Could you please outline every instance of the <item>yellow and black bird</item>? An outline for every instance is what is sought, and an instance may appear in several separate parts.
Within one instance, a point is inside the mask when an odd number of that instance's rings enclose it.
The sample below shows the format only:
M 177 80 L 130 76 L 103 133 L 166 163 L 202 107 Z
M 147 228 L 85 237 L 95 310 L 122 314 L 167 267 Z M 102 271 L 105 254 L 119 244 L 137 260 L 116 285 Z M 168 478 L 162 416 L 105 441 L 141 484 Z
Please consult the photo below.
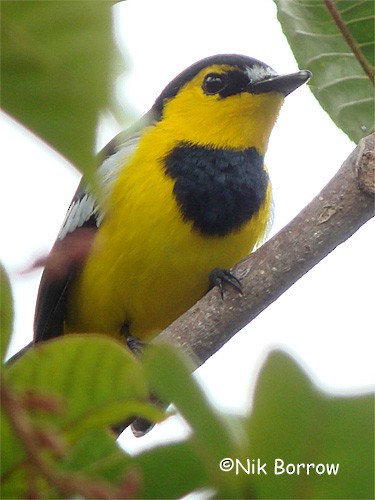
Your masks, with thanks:
M 35 318 L 35 343 L 71 332 L 92 332 L 149 340 L 199 300 L 212 284 L 227 280 L 236 285 L 234 277 L 226 271 L 255 248 L 264 238 L 271 216 L 271 188 L 264 160 L 269 137 L 285 97 L 309 79 L 312 73 L 306 71 L 280 76 L 269 66 L 255 59 L 240 55 L 216 55 L 195 63 L 171 81 L 156 100 L 152 108 L 131 131 L 119 134 L 102 152 L 98 175 L 104 195 L 99 204 L 88 187 L 81 184 L 71 204 L 51 256 L 59 255 L 60 272 L 48 263 L 41 280 Z

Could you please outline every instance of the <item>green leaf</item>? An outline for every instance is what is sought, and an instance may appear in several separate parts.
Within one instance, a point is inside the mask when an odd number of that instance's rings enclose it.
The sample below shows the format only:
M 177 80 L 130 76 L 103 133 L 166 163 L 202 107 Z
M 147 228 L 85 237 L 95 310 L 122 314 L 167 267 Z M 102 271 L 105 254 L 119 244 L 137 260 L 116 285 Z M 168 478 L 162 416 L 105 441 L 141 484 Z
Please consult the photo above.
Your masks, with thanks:
M 144 367 L 152 391 L 163 400 L 173 402 L 192 428 L 193 433 L 191 442 L 197 455 L 205 466 L 211 482 L 223 496 L 237 497 L 240 493 L 241 484 L 236 480 L 235 476 L 222 473 L 219 467 L 220 462 L 223 458 L 233 456 L 244 436 L 239 428 L 231 428 L 227 419 L 222 418 L 218 413 L 209 403 L 191 374 L 193 367 L 189 361 L 179 352 L 166 345 L 158 344 L 149 348 L 145 356 Z
M 68 410 L 60 415 L 49 416 L 50 422 L 72 434 L 82 427 L 82 421 L 86 422 L 90 429 L 94 423 L 101 425 L 115 424 L 121 413 L 121 403 L 129 401 L 133 404 L 135 400 L 146 400 L 148 393 L 141 366 L 125 347 L 118 342 L 102 335 L 86 334 L 74 334 L 37 345 L 10 366 L 5 372 L 5 380 L 16 390 L 20 392 L 31 391 L 52 396 L 64 401 Z M 129 411 L 124 405 L 123 416 L 127 415 Z
M 373 397 L 369 395 L 350 398 L 336 397 L 318 391 L 290 358 L 281 353 L 271 353 L 259 377 L 254 400 L 254 409 L 247 423 L 251 448 L 247 455 L 266 464 L 267 475 L 260 473 L 252 476 L 251 483 L 255 488 L 257 498 L 299 498 L 326 499 L 373 498 L 374 476 L 374 414 Z M 315 464 L 307 475 L 306 467 L 300 467 L 300 474 L 297 474 L 297 464 Z M 338 464 L 337 474 L 327 472 L 327 464 Z M 275 474 L 275 462 L 279 473 L 285 471 L 281 474 Z M 289 469 L 290 475 L 286 471 L 288 464 L 293 464 Z
M 9 278 L 3 266 L 0 263 L 0 328 L 1 334 L 0 339 L 1 357 L 3 361 L 6 354 L 12 331 L 14 318 L 13 303 Z
M 156 345 L 146 353 L 144 367 L 151 387 L 161 399 L 173 402 L 191 426 L 197 439 L 211 456 L 221 456 L 233 448 L 235 441 L 229 430 L 217 412 L 211 407 L 202 391 L 193 379 L 191 374 L 193 367 L 181 353 L 166 345 Z
M 364 0 L 359 2 L 335 1 L 334 5 L 353 41 L 355 49 L 349 46 L 325 5 L 324 0 L 307 0 L 302 2 L 293 0 L 274 0 L 278 10 L 278 18 L 300 67 L 311 70 L 313 74 L 310 87 L 316 98 L 335 123 L 355 142 L 373 131 L 375 110 L 374 87 L 369 74 L 374 78 L 374 44 L 373 27 L 374 5 L 373 0 Z M 360 57 L 367 68 L 367 73 L 359 61 Z
M 11 477 L 2 478 L 1 487 L 1 497 L 8 500 L 12 499 L 17 500 L 27 498 L 30 490 L 30 472 L 24 468 L 25 469 L 18 469 L 13 472 Z M 33 478 L 34 482 L 34 491 L 38 491 L 38 498 L 60 499 L 61 495 L 57 496 L 55 491 L 52 491 L 46 479 L 43 478 L 34 474 Z
M 193 450 L 190 442 L 185 443 L 171 444 L 166 446 L 150 450 L 135 457 L 133 461 L 135 469 L 140 471 L 142 483 L 141 498 L 181 498 L 190 493 L 200 489 L 209 487 L 209 482 L 204 465 Z
M 16 466 L 24 460 L 25 454 L 23 446 L 16 436 L 5 412 L 1 404 L 1 419 L 0 423 L 1 425 L 0 429 L 1 433 L 0 437 L 1 441 L 1 450 L 0 473 L 2 488 L 2 496 L 5 498 L 14 498 L 14 496 L 9 493 L 5 497 L 3 489 L 4 483 L 9 474 L 11 484 L 15 479 L 14 475 L 16 471 L 17 473 Z
M 74 441 L 78 439 L 82 434 L 86 433 L 91 429 L 127 421 L 135 417 L 140 417 L 152 422 L 161 422 L 165 417 L 165 413 L 148 403 L 144 403 L 137 401 L 120 399 L 119 401 L 112 401 L 101 407 L 96 408 L 93 412 L 87 414 L 82 418 L 76 421 L 69 428 L 65 434 L 68 439 Z
M 139 403 L 148 398 L 148 393 L 141 365 L 119 342 L 101 335 L 86 334 L 82 335 L 75 334 L 39 344 L 3 370 L 4 381 L 15 394 L 31 393 L 46 396 L 58 402 L 62 402 L 64 411 L 56 413 L 49 413 L 41 410 L 30 413 L 34 424 L 46 429 L 53 429 L 57 432 L 61 431 L 69 443 L 73 443 L 95 428 L 113 425 L 125 420 L 136 412 L 147 418 L 160 418 L 160 412 Z M 6 416 L 2 420 L 2 473 L 7 474 L 21 463 L 24 457 L 23 447 L 16 436 Z
M 204 468 L 196 454 L 192 451 L 189 443 L 179 443 L 152 449 L 138 455 L 131 457 L 121 450 L 108 434 L 100 430 L 86 435 L 73 446 L 64 458 L 58 469 L 63 471 L 83 474 L 87 477 L 104 479 L 113 485 L 119 485 L 129 472 L 134 472 L 138 475 L 140 484 L 139 498 L 180 498 L 185 495 L 200 488 L 207 487 L 208 483 Z
M 109 433 L 102 429 L 98 429 L 83 436 L 73 445 L 62 459 L 58 465 L 60 471 L 78 473 L 87 477 L 104 479 L 114 485 L 118 483 L 126 474 L 132 463 L 130 457 L 121 449 L 117 443 Z
M 2 16 L 1 25 L 1 55 L 2 105 L 3 109 L 38 135 L 84 172 L 94 164 L 94 148 L 96 127 L 99 112 L 105 108 L 108 98 L 108 75 L 113 49 L 111 29 L 111 2 L 105 1 L 88 2 L 84 1 L 65 2 L 61 1 L 3 1 L 1 3 Z
M 116 488 L 125 480 L 129 471 L 135 470 L 129 457 L 121 450 L 112 436 L 105 429 L 97 429 L 96 431 L 86 434 L 79 440 L 68 448 L 64 456 L 50 464 L 56 472 L 62 473 L 67 477 L 70 473 L 73 478 L 85 478 L 87 484 L 90 480 L 97 483 L 102 482 Z M 30 487 L 30 472 L 24 467 L 13 470 L 11 475 L 2 479 L 2 498 L 26 498 Z M 34 491 L 38 492 L 38 498 L 62 498 L 62 493 L 45 481 L 33 470 Z

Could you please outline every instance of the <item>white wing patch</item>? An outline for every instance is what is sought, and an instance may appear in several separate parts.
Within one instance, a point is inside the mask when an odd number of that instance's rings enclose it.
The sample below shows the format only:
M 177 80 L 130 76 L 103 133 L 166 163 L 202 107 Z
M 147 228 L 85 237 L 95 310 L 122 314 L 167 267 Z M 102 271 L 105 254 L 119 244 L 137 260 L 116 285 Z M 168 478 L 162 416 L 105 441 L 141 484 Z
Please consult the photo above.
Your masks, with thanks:
M 105 198 L 110 194 L 113 183 L 117 178 L 120 172 L 126 165 L 137 148 L 140 137 L 139 133 L 128 138 L 124 144 L 120 145 L 119 150 L 114 154 L 105 159 L 98 169 L 98 174 L 104 193 Z
M 64 221 L 61 229 L 58 235 L 58 239 L 63 240 L 66 236 L 66 235 L 72 232 L 77 228 L 82 227 L 90 218 L 96 212 L 95 206 L 95 202 L 93 198 L 89 193 L 85 193 L 82 197 L 72 202 L 69 208 Z
M 80 186 L 69 208 L 62 226 L 58 235 L 58 239 L 62 240 L 76 229 L 83 226 L 91 217 L 95 216 L 97 228 L 100 225 L 105 215 L 103 208 L 98 203 L 89 189 Z M 103 189 L 104 201 L 107 199 L 111 192 L 113 184 L 120 172 L 129 162 L 137 147 L 141 134 L 141 130 L 135 134 L 130 136 L 119 148 L 117 152 L 105 159 L 98 169 L 97 173 Z

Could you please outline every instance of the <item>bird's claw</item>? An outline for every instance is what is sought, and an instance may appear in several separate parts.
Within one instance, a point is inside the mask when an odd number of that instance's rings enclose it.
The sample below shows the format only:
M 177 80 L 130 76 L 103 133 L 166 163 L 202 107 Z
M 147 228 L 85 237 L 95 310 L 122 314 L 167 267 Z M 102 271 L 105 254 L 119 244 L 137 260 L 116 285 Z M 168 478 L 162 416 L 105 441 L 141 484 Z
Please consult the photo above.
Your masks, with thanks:
M 134 355 L 139 356 L 143 354 L 144 352 L 145 347 L 147 344 L 139 339 L 131 336 L 126 336 L 126 341 L 127 345 L 130 350 Z
M 241 284 L 239 280 L 229 270 L 220 268 L 214 268 L 209 275 L 210 289 L 216 286 L 219 288 L 222 300 L 224 297 L 224 289 L 225 283 L 233 287 L 241 294 L 243 293 Z

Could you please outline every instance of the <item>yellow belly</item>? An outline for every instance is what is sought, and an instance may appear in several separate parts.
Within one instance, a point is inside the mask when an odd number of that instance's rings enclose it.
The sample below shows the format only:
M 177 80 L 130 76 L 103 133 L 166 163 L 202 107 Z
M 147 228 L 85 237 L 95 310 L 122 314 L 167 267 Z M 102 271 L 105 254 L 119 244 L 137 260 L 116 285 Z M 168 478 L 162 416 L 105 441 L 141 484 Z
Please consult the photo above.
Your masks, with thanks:
M 123 324 L 129 322 L 131 335 L 143 339 L 150 339 L 183 313 L 205 294 L 209 286 L 209 274 L 214 267 L 230 268 L 239 260 L 248 254 L 263 237 L 270 217 L 271 193 L 268 187 L 266 200 L 260 211 L 238 231 L 224 237 L 204 237 L 192 229 L 192 224 L 183 221 L 172 193 L 173 182 L 153 159 L 163 157 L 160 151 L 152 151 L 144 147 L 141 151 L 148 156 L 141 158 L 136 155 L 117 180 L 108 203 L 107 213 L 98 231 L 92 251 L 82 270 L 73 281 L 69 294 L 65 332 L 97 332 L 118 335 Z

